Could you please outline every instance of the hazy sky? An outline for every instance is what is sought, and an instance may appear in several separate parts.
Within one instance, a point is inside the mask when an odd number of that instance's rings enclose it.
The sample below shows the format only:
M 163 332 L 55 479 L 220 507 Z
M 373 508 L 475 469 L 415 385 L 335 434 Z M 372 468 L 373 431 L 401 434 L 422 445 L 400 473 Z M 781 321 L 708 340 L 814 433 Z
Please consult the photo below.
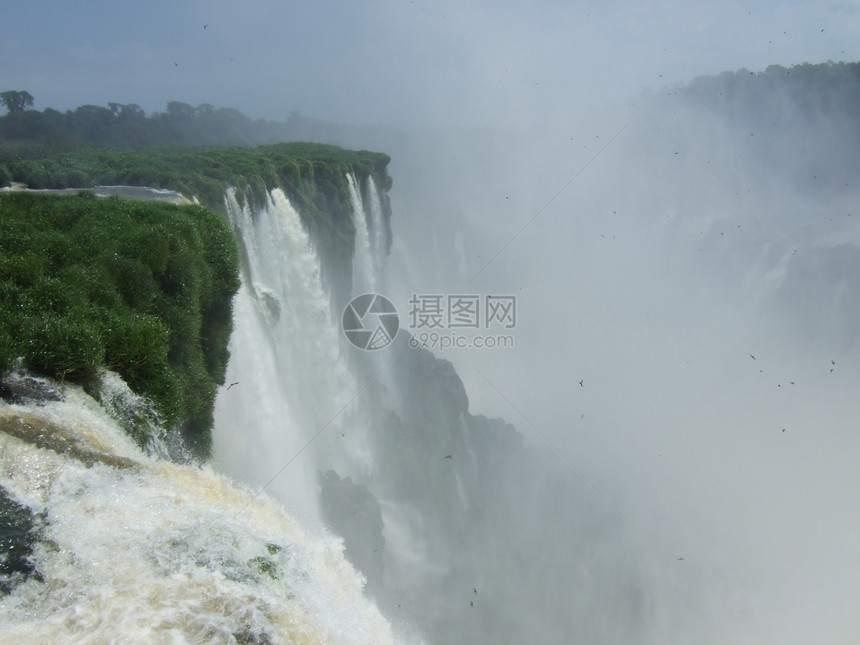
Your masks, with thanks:
M 742 2 L 676 0 L 581 2 L 538 0 L 532 2 L 448 0 L 373 0 L 366 2 L 263 0 L 219 0 L 120 2 L 109 0 L 5 0 L 0 21 L 0 89 L 24 89 L 36 98 L 35 108 L 69 109 L 82 104 L 137 103 L 147 111 L 163 110 L 168 100 L 236 108 L 255 118 L 284 119 L 292 109 L 319 118 L 358 123 L 423 122 L 493 123 L 554 118 L 576 105 L 623 101 L 647 87 L 653 91 L 694 77 L 744 67 L 758 72 L 770 64 L 860 60 L 860 1 L 749 0 Z

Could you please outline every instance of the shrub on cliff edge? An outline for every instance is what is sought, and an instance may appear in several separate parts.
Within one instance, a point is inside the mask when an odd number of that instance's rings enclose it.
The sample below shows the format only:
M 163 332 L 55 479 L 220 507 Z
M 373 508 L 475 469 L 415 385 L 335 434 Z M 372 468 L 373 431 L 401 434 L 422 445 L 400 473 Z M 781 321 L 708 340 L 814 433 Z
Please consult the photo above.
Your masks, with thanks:
M 167 423 L 181 429 L 188 446 L 201 458 L 210 452 L 212 414 L 216 385 L 223 383 L 227 357 L 227 342 L 232 326 L 231 303 L 239 284 L 237 250 L 226 219 L 202 207 L 96 198 L 88 192 L 69 196 L 0 193 L 0 371 L 6 371 L 20 357 L 29 369 L 62 381 L 90 384 L 101 366 L 117 371 L 134 390 L 151 398 Z

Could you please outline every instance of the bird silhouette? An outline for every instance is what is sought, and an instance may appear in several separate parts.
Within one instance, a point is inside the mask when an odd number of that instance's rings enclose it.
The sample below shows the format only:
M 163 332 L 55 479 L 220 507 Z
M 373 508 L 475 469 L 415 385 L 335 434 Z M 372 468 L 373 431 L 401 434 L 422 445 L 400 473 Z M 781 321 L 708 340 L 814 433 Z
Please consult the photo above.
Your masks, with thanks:
M 447 455 L 443 458 L 446 459 L 452 459 L 453 455 Z

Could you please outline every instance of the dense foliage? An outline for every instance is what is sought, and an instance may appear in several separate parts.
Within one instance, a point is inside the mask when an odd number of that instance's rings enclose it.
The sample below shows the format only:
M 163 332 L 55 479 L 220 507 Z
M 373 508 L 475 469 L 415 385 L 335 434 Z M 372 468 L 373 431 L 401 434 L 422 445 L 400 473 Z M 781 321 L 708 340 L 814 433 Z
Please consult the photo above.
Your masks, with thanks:
M 809 134 L 820 140 L 823 134 L 834 139 L 823 141 L 825 147 L 834 144 L 839 148 L 850 147 L 853 153 L 860 144 L 860 122 L 856 117 L 856 109 L 860 102 L 860 63 L 834 63 L 812 64 L 805 63 L 788 68 L 777 65 L 769 66 L 765 71 L 756 73 L 743 69 L 718 75 L 697 77 L 681 90 L 682 97 L 697 107 L 718 115 L 750 137 L 765 135 L 772 138 Z M 780 157 L 772 151 L 772 157 Z
M 679 97 L 698 114 L 709 115 L 724 128 L 722 136 L 742 144 L 746 161 L 786 177 L 798 187 L 824 194 L 856 184 L 857 178 L 854 161 L 860 153 L 860 122 L 857 118 L 857 107 L 860 103 L 860 63 L 807 64 L 788 67 L 773 65 L 762 72 L 752 72 L 746 69 L 693 79 L 688 85 L 671 94 L 669 101 L 675 102 Z
M 336 129 L 334 125 L 320 122 L 292 112 L 285 122 L 254 120 L 234 109 L 215 107 L 207 103 L 196 107 L 177 101 L 168 102 L 166 110 L 147 115 L 139 105 L 110 102 L 107 106 L 87 105 L 63 112 L 50 108 L 40 111 L 29 109 L 33 104 L 34 98 L 25 91 L 10 90 L 0 93 L 0 101 L 6 106 L 8 113 L 0 117 L 0 142 L 24 144 L 21 149 L 57 152 L 87 145 L 146 146 L 254 145 L 307 138 L 309 132 Z
M 203 457 L 209 451 L 211 419 L 216 386 L 223 382 L 228 357 L 227 343 L 232 326 L 231 301 L 239 283 L 236 244 L 224 218 L 201 207 L 97 198 L 85 192 L 70 196 L 13 193 L 0 194 L 0 372 L 7 371 L 18 357 L 33 371 L 61 380 L 92 384 L 101 366 L 117 371 L 133 389 L 152 398 L 168 425 L 180 427 L 191 450 Z
M 27 108 L 32 106 L 34 102 L 34 98 L 27 91 L 9 90 L 0 93 L 0 100 L 6 108 L 8 112 L 13 113 L 22 112 Z
M 713 109 L 734 111 L 743 115 L 755 114 L 768 121 L 794 116 L 801 117 L 817 116 L 823 112 L 855 115 L 856 107 L 860 101 L 860 63 L 831 63 L 817 64 L 804 63 L 787 68 L 779 65 L 771 65 L 765 71 L 756 73 L 745 69 L 709 76 L 703 76 L 693 79 L 683 91 L 687 96 Z
M 346 150 L 332 145 L 295 142 L 253 147 L 85 147 L 68 152 L 24 158 L 0 144 L 0 185 L 18 182 L 33 188 L 79 188 L 100 185 L 134 185 L 171 189 L 199 199 L 203 204 L 216 211 L 224 211 L 224 189 L 231 185 L 240 188 L 240 193 L 258 204 L 264 203 L 267 190 L 281 186 L 302 215 L 303 222 L 314 240 L 324 266 L 330 273 L 330 285 L 335 289 L 349 281 L 354 235 L 354 228 L 346 178 L 346 174 L 352 172 L 362 181 L 372 175 L 380 188 L 389 189 L 392 183 L 386 169 L 391 157 L 382 153 Z
M 134 185 L 173 189 L 190 196 L 195 195 L 210 208 L 221 209 L 225 185 L 250 186 L 256 197 L 261 198 L 267 188 L 282 186 L 323 207 L 326 196 L 338 192 L 348 171 L 362 178 L 372 173 L 384 189 L 390 187 L 391 180 L 385 172 L 390 157 L 381 153 L 347 150 L 331 145 L 295 142 L 255 147 L 85 147 L 66 152 L 39 156 L 18 154 L 17 148 L 0 145 L 0 186 L 19 181 L 31 188 L 84 188 L 99 185 Z

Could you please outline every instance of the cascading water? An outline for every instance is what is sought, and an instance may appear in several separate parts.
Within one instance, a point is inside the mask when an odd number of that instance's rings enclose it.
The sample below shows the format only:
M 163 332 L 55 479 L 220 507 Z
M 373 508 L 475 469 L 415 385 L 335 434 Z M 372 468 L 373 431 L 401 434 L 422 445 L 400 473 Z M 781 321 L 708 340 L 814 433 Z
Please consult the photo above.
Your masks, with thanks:
M 351 172 L 346 175 L 353 214 L 353 221 L 356 229 L 353 262 L 353 290 L 354 294 L 369 293 L 375 293 L 381 272 L 381 268 L 378 264 L 379 255 L 377 238 L 378 232 L 375 228 L 371 231 L 357 179 Z
M 378 273 L 384 276 L 387 251 L 386 244 L 387 240 L 381 195 L 374 179 L 369 175 L 367 179 L 366 195 L 369 206 L 371 241 L 371 257 L 378 269 Z
M 376 462 L 388 456 L 381 446 L 379 428 L 369 430 L 380 416 L 373 404 L 397 385 L 391 356 L 382 351 L 377 355 L 351 347 L 336 327 L 340 312 L 333 312 L 322 280 L 319 261 L 299 216 L 282 191 L 275 189 L 261 208 L 240 202 L 234 189 L 227 192 L 226 206 L 242 251 L 242 285 L 234 301 L 234 331 L 230 341 L 231 358 L 224 387 L 215 403 L 214 456 L 219 468 L 271 493 L 317 531 L 322 523 L 345 537 L 348 556 L 369 579 L 369 587 L 380 593 L 385 578 L 396 587 L 415 570 L 399 561 L 417 557 L 415 529 L 421 514 L 397 501 L 397 491 L 384 486 L 386 466 Z M 367 180 L 364 197 L 354 174 L 345 175 L 355 227 L 352 295 L 374 292 L 385 284 L 381 270 L 387 239 L 381 195 L 372 179 Z
M 242 285 L 234 303 L 234 332 L 230 340 L 231 359 L 224 388 L 216 404 L 214 441 L 216 465 L 259 489 L 263 487 L 318 531 L 321 525 L 343 537 L 347 556 L 367 578 L 367 591 L 395 624 L 403 621 L 406 634 L 417 623 L 441 643 L 493 637 L 500 643 L 525 638 L 524 624 L 507 625 L 497 617 L 501 607 L 524 602 L 505 580 L 534 574 L 529 523 L 511 528 L 510 508 L 527 508 L 541 495 L 539 482 L 526 481 L 512 488 L 507 474 L 512 470 L 545 470 L 575 516 L 606 514 L 576 505 L 582 496 L 564 474 L 525 450 L 516 432 L 508 424 L 470 416 L 462 384 L 450 365 L 421 349 L 409 347 L 405 334 L 382 352 L 365 352 L 349 345 L 336 328 L 340 312 L 331 312 L 317 257 L 297 212 L 278 189 L 256 210 L 229 191 L 225 200 L 243 255 Z M 352 296 L 385 288 L 382 271 L 387 245 L 381 194 L 370 179 L 362 191 L 355 175 L 345 176 L 355 229 Z M 607 567 L 620 576 L 619 567 L 597 556 L 579 574 L 584 580 Z M 565 611 L 559 599 L 539 594 L 527 604 L 546 602 L 550 613 Z M 614 587 L 596 584 L 587 606 L 597 606 Z M 505 491 L 511 507 L 497 505 L 498 491 Z M 607 544 L 618 539 L 609 532 L 600 538 Z M 530 510 L 537 518 L 548 509 Z M 476 599 L 478 587 L 488 596 Z
M 109 412 L 77 387 L 60 386 L 21 375 L 17 376 L 36 397 L 0 408 L 0 490 L 17 504 L 30 509 L 38 538 L 28 559 L 35 571 L 26 581 L 10 579 L 11 594 L 0 597 L 0 643 L 122 642 L 255 643 L 352 643 L 369 645 L 392 642 L 390 627 L 362 595 L 362 579 L 344 559 L 339 540 L 317 536 L 310 538 L 269 497 L 238 486 L 209 468 L 178 464 L 145 454 L 135 446 Z M 105 375 L 115 396 L 113 408 L 139 404 L 134 397 L 119 403 L 114 376 Z
M 240 204 L 234 190 L 228 190 L 225 200 L 243 255 L 242 284 L 234 302 L 235 329 L 230 341 L 231 358 L 226 379 L 228 386 L 218 397 L 215 414 L 214 445 L 215 459 L 225 470 L 254 485 L 263 486 L 311 522 L 318 521 L 316 482 L 319 457 L 313 457 L 325 441 L 314 441 L 320 430 L 339 436 L 343 418 L 337 414 L 354 393 L 352 377 L 339 358 L 341 340 L 330 310 L 330 299 L 322 284 L 320 263 L 295 209 L 281 189 L 271 190 L 263 207 L 254 209 L 248 203 Z

